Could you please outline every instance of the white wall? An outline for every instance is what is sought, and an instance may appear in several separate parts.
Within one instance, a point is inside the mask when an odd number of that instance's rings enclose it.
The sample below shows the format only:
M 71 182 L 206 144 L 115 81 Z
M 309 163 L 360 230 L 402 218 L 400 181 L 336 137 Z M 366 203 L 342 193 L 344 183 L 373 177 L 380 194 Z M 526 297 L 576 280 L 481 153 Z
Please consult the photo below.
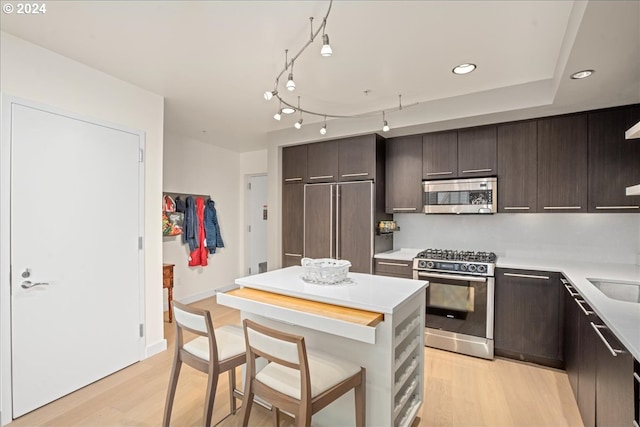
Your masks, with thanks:
M 188 137 L 167 133 L 165 137 L 163 191 L 196 194 L 211 196 L 215 203 L 222 236 L 225 247 L 209 255 L 207 267 L 188 267 L 188 246 L 181 243 L 181 236 L 163 237 L 163 262 L 175 264 L 174 271 L 174 299 L 186 302 L 192 302 L 215 294 L 215 289 L 231 284 L 240 274 L 240 261 L 243 257 L 240 228 L 242 224 L 241 205 L 241 157 L 239 153 L 220 148 Z
M 402 230 L 394 234 L 394 248 L 415 248 L 419 249 L 436 248 L 492 251 L 501 256 L 523 256 L 532 257 L 539 256 L 574 260 L 579 259 L 608 262 L 625 263 L 636 263 L 640 250 L 640 214 L 574 214 L 566 213 L 554 214 L 542 213 L 538 214 L 453 215 L 397 214 L 393 216 Z
M 143 131 L 146 135 L 145 172 L 145 231 L 145 323 L 147 355 L 167 348 L 163 336 L 161 283 L 162 279 L 161 266 L 161 234 L 155 230 L 161 230 L 161 218 L 158 213 L 161 197 L 164 105 L 162 97 L 112 77 L 104 73 L 0 31 L 0 90 L 6 95 L 11 95 L 100 120 Z M 8 286 L 8 270 L 3 266 L 0 286 Z M 1 408 L 4 418 L 9 411 L 6 407 L 7 396 L 3 395 Z M 6 207 L 2 206 L 4 216 Z

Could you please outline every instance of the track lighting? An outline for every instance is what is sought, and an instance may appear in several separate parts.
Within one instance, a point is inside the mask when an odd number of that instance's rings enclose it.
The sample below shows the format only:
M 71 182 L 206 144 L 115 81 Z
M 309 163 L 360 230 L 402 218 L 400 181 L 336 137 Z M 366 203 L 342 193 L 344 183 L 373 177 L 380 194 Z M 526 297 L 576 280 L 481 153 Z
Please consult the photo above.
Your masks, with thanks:
M 291 64 L 291 70 L 288 76 L 288 80 L 286 84 L 286 88 L 290 91 L 294 91 L 296 86 L 294 81 L 293 78 L 293 68 L 294 62 L 292 59 Z
M 284 106 L 286 107 L 282 108 L 282 113 L 287 114 L 293 114 L 296 110 L 292 107 L 288 106 Z
M 321 135 L 325 135 L 327 133 L 326 116 L 325 116 L 324 120 L 324 124 L 322 128 L 320 129 L 320 133 Z
M 322 39 L 323 41 L 323 45 L 321 49 L 321 55 L 325 57 L 328 57 L 332 55 L 332 49 L 329 43 L 329 38 L 327 34 L 323 34 Z
M 264 94 L 264 98 L 266 101 L 270 101 L 273 97 L 274 96 L 278 94 L 277 90 L 273 90 L 275 91 L 265 91 Z
M 297 129 L 301 129 L 303 120 L 301 117 L 294 125 L 295 128 Z
M 383 124 L 382 131 L 384 132 L 388 132 L 390 129 L 387 122 L 385 118 L 385 113 L 384 111 L 382 112 L 383 118 Z
M 274 119 L 279 121 L 280 120 L 281 120 L 282 109 L 280 109 L 273 115 Z

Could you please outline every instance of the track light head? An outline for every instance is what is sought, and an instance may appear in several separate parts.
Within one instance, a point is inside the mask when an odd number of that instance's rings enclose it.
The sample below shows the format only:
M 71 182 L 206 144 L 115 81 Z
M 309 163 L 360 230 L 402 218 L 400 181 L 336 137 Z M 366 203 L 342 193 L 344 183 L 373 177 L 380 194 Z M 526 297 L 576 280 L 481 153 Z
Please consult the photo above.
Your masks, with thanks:
M 264 94 L 264 98 L 266 101 L 270 101 L 273 97 L 274 96 L 278 93 L 275 89 L 274 91 L 265 91 Z
M 301 117 L 294 125 L 295 128 L 297 129 L 301 129 L 303 120 Z
M 287 114 L 292 114 L 296 111 L 293 107 L 287 106 L 286 106 L 282 109 L 282 113 Z
M 327 127 L 325 123 L 321 129 L 320 128 L 320 133 L 321 135 L 325 135 L 327 132 Z
M 286 84 L 286 88 L 290 91 L 294 91 L 296 86 L 294 81 L 293 78 L 293 74 L 291 73 L 289 73 L 288 80 Z
M 384 120 L 383 123 L 382 131 L 384 132 L 388 132 L 390 129 L 386 120 Z
M 274 114 L 273 118 L 276 120 L 280 121 L 281 119 L 281 115 L 283 111 L 282 109 L 279 109 L 276 114 Z
M 326 33 L 322 35 L 323 45 L 321 49 L 321 55 L 325 57 L 328 57 L 332 55 L 332 49 L 329 43 L 329 37 Z

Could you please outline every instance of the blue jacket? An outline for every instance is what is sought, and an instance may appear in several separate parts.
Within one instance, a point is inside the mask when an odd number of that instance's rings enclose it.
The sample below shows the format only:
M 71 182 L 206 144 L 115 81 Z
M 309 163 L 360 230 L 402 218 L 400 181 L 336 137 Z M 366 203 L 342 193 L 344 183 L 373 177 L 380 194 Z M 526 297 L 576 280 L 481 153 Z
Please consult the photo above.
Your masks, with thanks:
M 190 252 L 199 247 L 198 234 L 198 221 L 195 203 L 193 197 L 188 196 L 185 203 L 186 207 L 184 217 L 182 239 L 182 243 L 188 243 Z
M 206 240 L 206 247 L 212 255 L 217 250 L 215 249 L 225 247 L 221 236 L 214 200 L 208 199 L 205 205 L 204 220 L 204 224 Z

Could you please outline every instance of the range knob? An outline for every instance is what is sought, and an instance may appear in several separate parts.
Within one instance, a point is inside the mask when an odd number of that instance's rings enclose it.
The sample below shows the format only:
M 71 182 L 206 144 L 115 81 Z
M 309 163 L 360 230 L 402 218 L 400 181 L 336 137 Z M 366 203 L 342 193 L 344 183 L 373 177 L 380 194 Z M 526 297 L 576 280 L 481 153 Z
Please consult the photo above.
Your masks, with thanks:
M 477 271 L 480 273 L 485 273 L 487 269 L 486 265 L 478 265 L 477 267 Z
M 466 264 L 462 264 L 460 268 L 463 271 L 467 271 L 468 265 Z
M 469 264 L 468 269 L 469 272 L 475 272 L 477 267 L 475 264 Z
M 423 260 L 419 260 L 418 263 L 418 267 L 421 268 L 426 268 L 427 264 L 427 262 Z
M 434 268 L 434 264 L 435 265 L 433 261 L 429 261 L 426 263 L 426 267 L 429 268 Z

